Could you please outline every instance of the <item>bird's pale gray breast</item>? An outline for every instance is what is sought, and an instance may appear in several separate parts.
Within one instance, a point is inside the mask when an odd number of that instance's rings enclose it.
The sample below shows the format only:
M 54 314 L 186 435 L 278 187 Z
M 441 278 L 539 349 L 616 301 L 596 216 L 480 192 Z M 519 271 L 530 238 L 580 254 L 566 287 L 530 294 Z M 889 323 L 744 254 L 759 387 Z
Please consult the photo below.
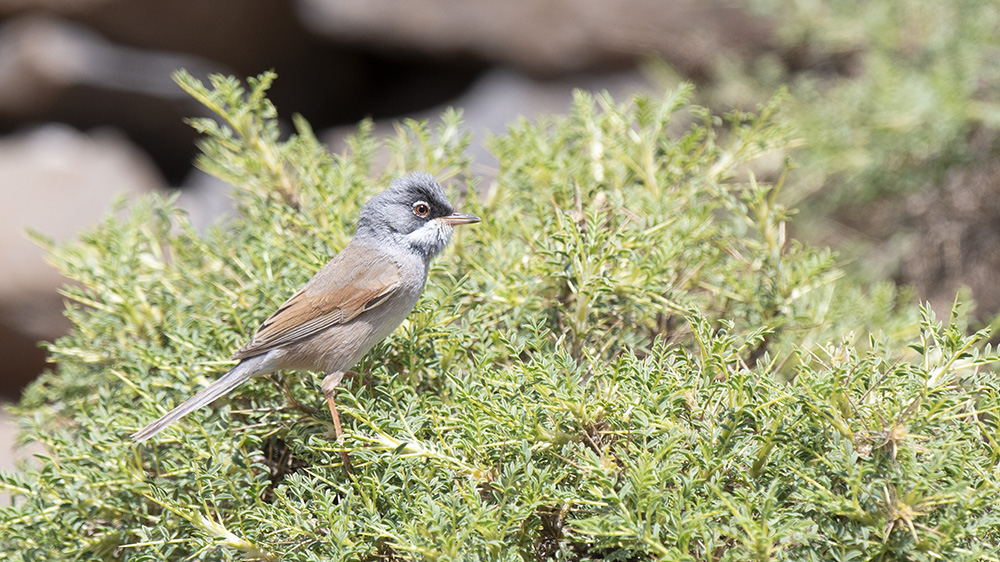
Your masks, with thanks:
M 328 372 L 344 371 L 351 368 L 375 345 L 392 333 L 413 309 L 421 294 L 426 282 L 428 265 L 426 261 L 413 254 L 399 254 L 391 256 L 381 255 L 377 260 L 387 260 L 398 266 L 398 276 L 391 291 L 373 307 L 365 309 L 346 322 L 332 324 L 305 338 L 272 351 L 281 369 L 318 370 Z M 382 250 L 370 250 L 375 254 Z

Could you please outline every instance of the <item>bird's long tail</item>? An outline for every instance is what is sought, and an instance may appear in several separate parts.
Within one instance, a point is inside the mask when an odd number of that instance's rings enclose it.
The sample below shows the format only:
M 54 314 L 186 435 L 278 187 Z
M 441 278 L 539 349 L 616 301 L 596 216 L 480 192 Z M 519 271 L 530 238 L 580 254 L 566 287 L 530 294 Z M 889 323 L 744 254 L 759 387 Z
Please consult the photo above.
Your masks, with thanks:
M 265 368 L 267 354 L 249 358 L 241 362 L 214 382 L 152 423 L 132 435 L 132 440 L 136 442 L 143 442 L 154 436 L 179 419 L 191 412 L 209 404 L 232 390 L 255 375 L 268 372 Z

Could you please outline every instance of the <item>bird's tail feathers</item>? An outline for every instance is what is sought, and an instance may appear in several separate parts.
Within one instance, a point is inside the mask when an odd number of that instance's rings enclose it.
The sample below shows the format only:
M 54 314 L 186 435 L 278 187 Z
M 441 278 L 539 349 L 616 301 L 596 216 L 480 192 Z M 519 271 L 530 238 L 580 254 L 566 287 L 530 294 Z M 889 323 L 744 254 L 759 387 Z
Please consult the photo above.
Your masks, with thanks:
M 132 435 L 132 440 L 136 442 L 143 442 L 154 436 L 176 421 L 189 413 L 205 406 L 231 391 L 253 376 L 266 372 L 264 362 L 265 355 L 249 358 L 241 362 L 214 382 L 152 423 Z

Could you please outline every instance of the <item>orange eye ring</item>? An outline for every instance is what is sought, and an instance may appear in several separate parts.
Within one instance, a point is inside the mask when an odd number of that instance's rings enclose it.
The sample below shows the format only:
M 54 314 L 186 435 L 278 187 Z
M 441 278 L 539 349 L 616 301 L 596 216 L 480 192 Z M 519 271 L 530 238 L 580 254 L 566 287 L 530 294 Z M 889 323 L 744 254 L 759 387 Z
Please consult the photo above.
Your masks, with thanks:
M 425 218 L 429 216 L 431 210 L 429 204 L 423 201 L 418 201 L 414 203 L 412 208 L 415 215 L 422 218 Z

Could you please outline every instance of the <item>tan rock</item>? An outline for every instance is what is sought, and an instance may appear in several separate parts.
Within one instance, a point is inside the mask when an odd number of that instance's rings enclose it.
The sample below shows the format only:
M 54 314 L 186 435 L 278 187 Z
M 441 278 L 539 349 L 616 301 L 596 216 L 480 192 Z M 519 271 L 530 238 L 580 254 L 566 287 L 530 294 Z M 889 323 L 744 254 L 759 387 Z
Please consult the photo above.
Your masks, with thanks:
M 62 314 L 62 300 L 55 290 L 66 281 L 44 260 L 44 253 L 25 233 L 30 229 L 57 240 L 64 240 L 97 223 L 107 212 L 114 198 L 120 194 L 136 194 L 166 187 L 154 165 L 124 138 L 108 131 L 86 134 L 61 125 L 48 125 L 29 132 L 0 140 L 0 329 L 0 357 L 19 359 L 18 364 L 41 360 L 42 354 L 32 346 L 26 349 L 26 343 L 58 336 L 66 327 Z M 34 373 L 21 374 L 5 360 L 4 374 L 0 379 L 0 392 L 8 395 Z

